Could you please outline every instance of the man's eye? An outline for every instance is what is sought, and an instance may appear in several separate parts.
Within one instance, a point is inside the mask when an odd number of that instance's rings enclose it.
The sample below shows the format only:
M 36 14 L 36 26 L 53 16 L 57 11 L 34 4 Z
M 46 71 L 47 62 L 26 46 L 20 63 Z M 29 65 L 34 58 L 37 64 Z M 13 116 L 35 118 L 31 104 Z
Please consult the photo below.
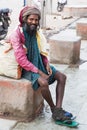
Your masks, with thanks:
M 35 21 L 38 22 L 38 19 Z
M 30 21 L 33 21 L 33 19 L 30 19 Z

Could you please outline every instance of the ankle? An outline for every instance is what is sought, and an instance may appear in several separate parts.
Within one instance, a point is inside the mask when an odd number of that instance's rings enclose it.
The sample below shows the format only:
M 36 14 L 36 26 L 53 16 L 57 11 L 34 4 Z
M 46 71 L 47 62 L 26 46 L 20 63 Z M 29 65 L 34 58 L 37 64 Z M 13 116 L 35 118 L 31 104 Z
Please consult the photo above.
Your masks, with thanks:
M 54 106 L 50 108 L 52 113 L 53 113 L 53 112 L 56 107 L 57 106 Z

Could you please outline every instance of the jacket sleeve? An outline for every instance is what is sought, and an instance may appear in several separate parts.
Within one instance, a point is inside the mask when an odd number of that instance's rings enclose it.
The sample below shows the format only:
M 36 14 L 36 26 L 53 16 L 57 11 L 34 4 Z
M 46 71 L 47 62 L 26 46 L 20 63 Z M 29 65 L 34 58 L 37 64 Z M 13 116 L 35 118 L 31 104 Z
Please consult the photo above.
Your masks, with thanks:
M 28 71 L 32 71 L 33 72 L 38 73 L 38 68 L 33 65 L 27 58 L 25 50 L 23 47 L 23 43 L 22 45 L 20 36 L 21 35 L 19 30 L 17 28 L 17 31 L 16 29 L 10 37 L 10 41 L 14 50 L 14 52 L 16 60 L 21 67 Z

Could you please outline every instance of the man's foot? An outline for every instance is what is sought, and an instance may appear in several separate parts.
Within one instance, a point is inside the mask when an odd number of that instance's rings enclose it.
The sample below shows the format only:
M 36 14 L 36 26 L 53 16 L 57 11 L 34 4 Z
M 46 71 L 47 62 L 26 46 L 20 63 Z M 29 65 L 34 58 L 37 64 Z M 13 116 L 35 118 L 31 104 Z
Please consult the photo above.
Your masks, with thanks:
M 66 111 L 62 109 L 64 111 L 64 115 L 68 117 L 73 117 L 72 113 Z
M 52 117 L 56 122 L 56 120 L 63 121 L 67 120 L 71 121 L 71 117 L 65 115 L 66 111 L 65 111 L 61 108 L 55 108 L 53 112 Z
M 60 108 L 64 114 L 65 116 L 73 118 L 71 117 L 73 117 L 72 113 L 66 111 L 61 108 Z M 52 114 L 54 110 L 55 110 L 56 106 L 52 108 L 51 107 Z

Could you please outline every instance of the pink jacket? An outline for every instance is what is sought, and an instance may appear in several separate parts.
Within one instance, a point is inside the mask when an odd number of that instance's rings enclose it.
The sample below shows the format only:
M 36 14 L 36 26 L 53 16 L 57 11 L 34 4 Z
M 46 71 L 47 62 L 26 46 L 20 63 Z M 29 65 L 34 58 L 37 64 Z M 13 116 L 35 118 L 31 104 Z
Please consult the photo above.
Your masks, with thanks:
M 13 49 L 14 49 L 14 53 L 16 58 L 16 60 L 21 67 L 28 71 L 32 71 L 33 72 L 38 73 L 38 68 L 33 65 L 27 58 L 25 49 L 24 49 L 23 45 L 25 42 L 24 34 L 23 33 L 20 26 L 19 25 L 11 35 L 10 34 L 9 40 L 12 45 Z M 42 55 L 41 54 L 44 65 L 46 65 L 48 61 L 47 57 Z

